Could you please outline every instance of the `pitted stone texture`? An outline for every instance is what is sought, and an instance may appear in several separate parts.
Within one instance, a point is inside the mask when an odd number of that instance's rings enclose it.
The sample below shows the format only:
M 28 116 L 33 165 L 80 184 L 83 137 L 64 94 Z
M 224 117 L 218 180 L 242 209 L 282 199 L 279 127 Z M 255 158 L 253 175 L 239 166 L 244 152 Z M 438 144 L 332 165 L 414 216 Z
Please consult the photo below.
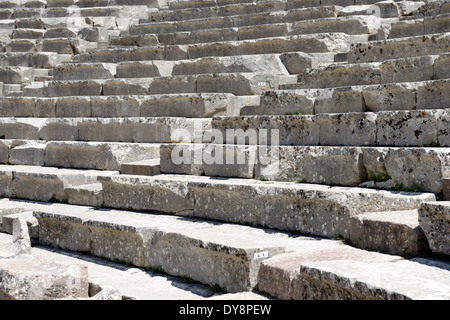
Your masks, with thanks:
M 419 222 L 425 233 L 432 251 L 441 254 L 450 255 L 450 242 L 448 238 L 448 232 L 450 224 L 450 201 L 445 201 L 443 202 L 427 202 L 422 204 L 419 209 Z
M 273 237 L 274 244 L 270 245 L 266 235 L 263 231 L 241 226 L 225 225 L 196 221 L 188 221 L 187 219 L 157 215 L 132 213 L 128 212 L 88 211 L 59 214 L 50 212 L 35 212 L 42 229 L 40 233 L 40 242 L 52 244 L 78 251 L 87 251 L 97 256 L 129 262 L 137 266 L 145 266 L 159 268 L 172 275 L 189 277 L 206 284 L 215 283 L 231 292 L 246 291 L 251 290 L 256 283 L 257 271 L 262 260 L 254 256 L 260 252 L 266 252 L 268 257 L 284 252 L 284 246 L 277 245 L 276 237 Z M 59 233 L 61 228 L 66 230 L 64 234 Z M 197 261 L 202 261 L 200 268 Z
M 164 175 L 152 177 L 134 176 L 101 177 L 105 205 L 114 208 L 138 210 L 152 210 L 161 212 L 256 225 L 264 225 L 273 228 L 324 236 L 340 235 L 347 237 L 349 232 L 348 217 L 365 212 L 398 210 L 398 208 L 411 209 L 416 208 L 424 201 L 436 198 L 431 194 L 403 194 L 395 192 L 355 188 L 336 187 L 308 184 L 298 184 L 290 182 L 269 182 L 241 179 L 225 179 L 206 177 L 175 175 Z
M 304 263 L 312 261 L 329 261 L 340 260 L 359 261 L 371 263 L 390 262 L 396 261 L 401 259 L 400 257 L 387 255 L 354 248 L 344 245 L 330 247 L 320 246 L 300 249 L 296 252 L 281 254 L 263 261 L 258 275 L 258 288 L 263 291 L 279 299 L 288 300 L 304 300 L 307 294 L 304 288 L 302 276 L 300 269 Z
M 406 211 L 397 211 L 383 212 L 367 213 L 352 217 L 350 223 L 351 227 L 349 239 L 353 245 L 365 249 L 408 257 L 410 256 L 425 255 L 429 253 L 429 249 L 425 235 L 418 222 L 418 214 L 417 210 L 408 210 Z
M 52 262 L 37 258 L 30 255 L 21 255 L 13 259 L 0 259 L 0 273 L 2 280 L 0 287 L 0 296 L 5 299 L 18 300 L 50 300 L 66 298 L 88 298 L 88 280 L 87 267 L 76 265 L 65 267 Z
M 319 300 L 350 299 L 356 300 L 369 299 L 396 300 L 449 300 L 449 271 L 406 260 L 371 264 L 364 262 L 344 260 L 339 261 L 307 262 L 301 266 L 301 274 L 304 280 L 304 288 L 307 299 Z

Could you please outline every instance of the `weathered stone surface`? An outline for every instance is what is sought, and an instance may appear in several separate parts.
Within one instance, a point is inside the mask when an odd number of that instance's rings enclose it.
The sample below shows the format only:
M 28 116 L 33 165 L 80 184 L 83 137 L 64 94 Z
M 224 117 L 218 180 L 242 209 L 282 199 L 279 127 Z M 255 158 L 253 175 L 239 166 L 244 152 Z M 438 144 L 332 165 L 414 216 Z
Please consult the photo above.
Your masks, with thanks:
M 86 298 L 88 295 L 88 279 L 87 268 L 79 265 L 64 267 L 50 261 L 39 259 L 29 255 L 20 255 L 13 259 L 0 259 L 0 273 L 2 280 L 0 287 L 0 294 L 2 299 L 13 300 L 51 300 L 65 298 Z
M 118 171 L 104 171 L 65 169 L 61 169 L 49 167 L 21 166 L 10 166 L 0 165 L 0 174 L 4 189 L 5 196 L 31 200 L 46 201 L 57 201 L 62 202 L 67 201 L 68 196 L 65 190 L 67 188 L 86 184 L 97 183 L 97 179 L 100 174 L 108 175 L 109 174 L 118 174 Z
M 418 300 L 445 300 L 449 299 L 448 280 L 449 271 L 435 268 L 415 262 L 404 260 L 392 262 L 370 264 L 365 262 L 340 260 L 342 261 L 305 262 L 301 267 L 301 272 L 304 282 L 305 298 L 318 300 L 343 299 L 359 300 L 364 299 L 401 300 L 411 299 Z
M 160 158 L 154 158 L 156 159 L 143 160 L 124 163 L 121 164 L 120 171 L 121 174 L 134 175 L 146 175 L 151 176 L 156 175 L 161 173 L 160 162 Z
M 419 209 L 419 221 L 420 225 L 424 231 L 430 245 L 430 249 L 434 252 L 447 255 L 450 255 L 450 243 L 448 238 L 448 234 L 450 219 L 450 202 L 446 201 L 444 202 L 427 202 L 422 204 Z
M 105 205 L 114 208 L 140 210 L 148 210 L 213 219 L 257 225 L 262 225 L 283 230 L 298 231 L 322 236 L 347 235 L 349 231 L 348 219 L 351 215 L 366 212 L 417 208 L 422 201 L 436 198 L 431 194 L 406 194 L 376 190 L 354 188 L 334 187 L 286 182 L 266 182 L 242 179 L 225 179 L 193 176 L 172 175 L 151 177 L 137 176 L 98 177 L 102 184 Z M 359 195 L 362 191 L 364 196 Z
M 350 218 L 350 236 L 349 241 L 354 245 L 360 248 L 408 257 L 408 256 L 425 255 L 428 253 L 428 245 L 423 231 L 420 227 L 418 221 L 418 214 L 417 210 L 411 210 L 407 211 L 398 211 L 367 213 Z
M 33 215 L 33 211 L 27 211 L 23 208 L 17 208 L 17 210 L 9 209 L 11 210 L 4 210 L 5 215 L 3 215 L 2 220 L 1 231 L 9 234 L 13 234 L 13 223 L 15 219 L 22 219 L 26 221 L 28 228 L 29 237 L 33 240 L 39 238 L 39 228 L 37 220 Z M 13 212 L 15 211 L 22 211 L 20 212 Z
M 241 226 L 223 225 L 200 222 L 193 224 L 184 219 L 156 215 L 119 212 L 108 213 L 107 211 L 61 213 L 35 212 L 41 226 L 40 241 L 79 251 L 88 251 L 97 256 L 129 262 L 135 265 L 161 268 L 169 274 L 188 277 L 207 284 L 212 283 L 218 284 L 229 292 L 246 291 L 251 290 L 256 283 L 257 271 L 262 260 L 254 255 L 260 252 L 266 252 L 269 257 L 284 251 L 284 247 L 277 245 L 267 245 L 264 232 Z M 58 228 L 67 228 L 65 235 L 58 232 Z M 203 261 L 199 269 L 198 261 Z
M 400 259 L 400 257 L 370 252 L 350 247 L 345 245 L 327 246 L 320 245 L 300 249 L 296 252 L 281 254 L 263 261 L 260 268 L 258 276 L 258 288 L 263 291 L 279 299 L 288 300 L 302 300 L 306 298 L 308 292 L 304 288 L 303 280 L 300 271 L 301 266 L 306 262 L 319 261 L 332 261 L 339 260 L 358 261 L 370 263 L 392 262 Z
M 410 37 L 377 42 L 362 43 L 352 45 L 352 48 L 349 53 L 348 58 L 349 63 L 382 61 L 388 59 L 394 59 L 402 57 L 422 56 L 426 55 L 443 53 L 447 52 L 450 44 L 449 41 L 449 37 L 447 33 L 430 35 L 415 37 Z M 412 46 L 415 50 L 410 50 Z

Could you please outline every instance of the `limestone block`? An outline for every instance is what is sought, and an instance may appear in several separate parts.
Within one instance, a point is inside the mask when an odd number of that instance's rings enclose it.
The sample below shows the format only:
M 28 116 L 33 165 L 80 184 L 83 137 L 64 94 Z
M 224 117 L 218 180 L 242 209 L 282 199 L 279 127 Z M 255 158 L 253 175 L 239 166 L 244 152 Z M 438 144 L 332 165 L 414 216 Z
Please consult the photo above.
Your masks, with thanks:
M 220 93 L 214 94 L 201 93 L 197 94 L 192 94 L 174 95 L 176 94 L 147 96 L 142 102 L 140 115 L 146 117 L 166 116 L 189 117 L 195 118 L 196 117 L 209 117 L 226 112 L 231 109 L 234 104 L 234 97 L 232 94 Z
M 419 221 L 420 225 L 424 231 L 429 243 L 430 249 L 434 252 L 447 255 L 450 255 L 450 243 L 448 238 L 448 234 L 450 219 L 450 202 L 445 201 L 443 202 L 426 202 L 421 205 L 419 209 Z
M 108 79 L 113 78 L 116 73 L 116 64 L 99 63 L 94 64 L 65 64 L 57 66 L 53 70 L 53 74 L 54 80 L 79 80 L 102 79 Z
M 309 261 L 329 261 L 342 260 L 359 261 L 371 263 L 384 262 L 390 262 L 398 260 L 398 257 L 386 255 L 378 253 L 366 251 L 348 246 L 335 243 L 322 244 L 312 243 L 305 248 L 300 248 L 295 252 L 281 254 L 263 261 L 260 268 L 258 276 L 258 288 L 271 295 L 279 299 L 288 300 L 300 300 L 304 299 L 307 293 L 303 287 L 303 281 L 300 269 L 303 264 Z
M 418 221 L 418 210 L 409 210 L 407 211 L 391 211 L 385 212 L 367 213 L 355 216 L 350 219 L 350 239 L 351 243 L 360 248 L 402 256 L 414 256 L 427 254 L 428 250 L 428 245 L 423 231 L 420 227 Z
M 122 63 L 117 66 L 117 78 L 144 78 L 157 77 L 161 75 L 158 68 L 154 63 L 138 62 L 131 62 L 127 63 Z
M 0 141 L 0 162 L 1 164 L 5 164 L 9 162 L 9 154 L 10 142 L 8 141 Z
M 288 34 L 292 35 L 307 34 L 322 33 L 343 32 L 350 35 L 354 35 L 365 34 L 370 33 L 366 23 L 362 19 L 352 18 L 354 17 L 346 19 L 332 18 L 326 18 L 315 20 L 303 21 L 294 23 L 292 27 L 292 31 Z
M 389 59 L 393 59 L 405 57 L 432 55 L 443 53 L 448 51 L 449 43 L 450 38 L 445 34 L 439 34 L 420 36 L 408 38 L 394 39 L 379 42 L 375 41 L 368 44 L 353 44 L 348 55 L 348 62 L 351 63 L 368 62 L 383 61 Z M 415 48 L 412 52 L 411 48 Z
M 46 144 L 42 142 L 32 141 L 24 141 L 19 143 L 15 142 L 11 145 L 9 152 L 9 163 L 16 165 L 26 165 L 43 166 L 45 163 L 45 152 Z
M 367 113 L 332 114 L 331 115 L 323 114 L 315 115 L 315 120 L 319 127 L 319 144 L 330 146 L 336 145 L 361 146 L 371 146 L 376 145 L 377 133 L 377 129 L 376 122 L 378 118 L 377 114 L 367 112 Z
M 277 150 L 277 153 L 270 153 L 275 147 L 270 147 L 267 154 L 271 161 L 267 164 L 261 161 L 261 155 L 259 155 L 255 174 L 256 178 L 261 177 L 270 180 L 311 183 L 346 186 L 356 186 L 364 180 L 366 173 L 362 161 L 362 151 L 358 148 L 311 147 L 303 147 L 295 146 L 291 147 L 283 146 Z M 260 154 L 264 150 L 259 150 Z
M 409 149 L 391 149 L 385 157 L 385 165 L 387 172 L 397 185 L 404 186 L 402 187 L 437 193 L 442 191 L 442 180 L 445 169 L 449 162 L 448 152 L 439 149 L 417 148 Z
M 447 79 L 450 75 L 450 66 L 449 68 L 450 62 L 450 54 L 441 54 L 434 62 L 434 79 Z
M 56 100 L 56 106 L 55 113 L 56 117 L 67 117 L 71 118 L 82 117 L 91 117 L 91 103 L 90 99 L 82 97 L 64 97 Z
M 288 29 L 290 26 L 286 24 L 269 24 L 267 25 L 262 25 L 243 27 L 239 28 L 237 32 L 237 40 L 259 39 L 260 38 L 277 37 L 284 36 L 288 35 L 289 31 Z
M 12 183 L 13 178 L 13 174 L 11 170 L 9 170 L 5 167 L 0 167 L 0 195 L 3 197 L 11 197 L 13 194 L 13 181 Z
M 317 90 L 293 90 L 295 91 L 288 90 L 284 91 L 280 90 L 269 90 L 261 93 L 260 106 L 256 109 L 254 114 L 263 115 L 273 115 L 294 114 L 298 113 L 308 115 L 314 114 L 314 101 L 317 95 Z M 244 110 L 240 114 L 245 115 Z
M 143 160 L 124 163 L 121 164 L 120 171 L 121 174 L 134 175 L 145 175 L 150 176 L 157 175 L 161 173 L 160 166 L 160 158 L 154 158 L 156 159 Z
M 427 34 L 432 34 L 448 32 L 449 30 L 448 25 L 450 21 L 450 13 L 445 14 L 434 17 L 426 18 L 424 20 L 424 33 Z
M 415 19 L 413 20 L 408 20 L 396 22 L 391 25 L 391 30 L 389 33 L 389 39 L 398 38 L 408 37 L 422 35 L 424 34 L 424 26 L 423 19 Z
M 393 60 L 389 60 L 384 62 L 380 65 L 381 75 L 381 83 L 409 82 L 429 80 L 433 80 L 434 72 L 433 65 L 436 58 L 435 56 L 425 56 L 421 57 L 414 57 L 405 59 Z
M 360 87 L 342 87 L 336 88 L 322 89 L 318 90 L 318 94 L 314 102 L 314 108 L 315 114 L 326 113 L 335 113 L 358 112 L 366 112 L 366 106 L 363 100 L 363 95 Z
M 49 97 L 74 96 L 97 96 L 101 95 L 102 89 L 102 83 L 97 81 L 85 81 L 81 80 L 79 81 L 70 81 L 72 82 L 64 81 L 54 81 L 49 83 L 45 89 Z
M 3 216 L 2 219 L 1 231 L 10 234 L 14 234 L 13 224 L 16 219 L 20 219 L 25 221 L 28 231 L 28 237 L 24 235 L 24 239 L 33 240 L 39 238 L 39 227 L 37 219 L 33 215 L 33 211 L 24 211 L 20 212 L 14 213 L 9 213 Z
M 397 112 L 393 111 L 379 112 L 376 121 L 377 136 L 376 138 L 378 145 L 391 146 L 423 146 L 437 143 L 438 139 L 438 119 L 441 115 L 447 113 L 443 110 L 427 110 L 425 111 L 413 111 Z
M 365 105 L 367 109 L 374 112 L 392 110 L 413 110 L 416 103 L 415 89 L 413 84 L 403 83 L 399 84 L 383 84 L 381 85 L 362 87 L 362 93 Z
M 5 116 L 18 117 L 28 117 L 34 115 L 35 103 L 34 99 L 14 98 L 10 98 L 4 97 L 0 103 L 0 108 L 2 116 L 7 117 Z
M 65 189 L 67 196 L 67 201 L 69 204 L 89 206 L 98 207 L 102 207 L 103 203 L 102 185 L 99 183 L 91 183 L 93 184 L 75 186 L 69 187 Z
M 227 177 L 254 178 L 254 169 L 256 164 L 258 148 L 255 146 L 231 145 L 211 144 L 173 144 L 169 145 L 162 145 L 160 151 L 161 173 L 184 174 L 188 174 Z
M 379 84 L 381 81 L 381 73 L 375 64 L 361 64 L 341 65 L 335 64 L 337 65 L 332 65 L 319 69 L 315 69 L 309 72 L 300 74 L 298 81 L 303 88 L 321 88 L 338 87 L 356 85 L 364 85 Z
M 62 266 L 50 261 L 34 257 L 30 255 L 21 255 L 13 259 L 2 259 L 0 262 L 0 270 L 2 281 L 0 291 L 0 296 L 5 299 L 22 300 L 51 300 L 65 298 L 71 299 L 78 298 L 87 298 L 88 294 L 88 274 L 87 267 L 80 265 Z
M 140 104 L 140 100 L 136 97 L 130 96 L 120 97 L 110 96 L 106 97 L 102 96 L 98 96 L 96 97 L 90 97 L 91 105 L 91 111 L 93 117 L 137 117 L 141 115 Z
M 211 124 L 212 128 L 219 130 L 222 134 L 225 142 L 229 134 L 233 144 L 234 136 L 251 137 L 256 134 L 257 143 L 261 145 L 317 145 L 319 141 L 319 124 L 315 121 L 311 121 L 312 117 L 307 115 L 303 116 L 287 116 L 237 117 L 214 117 Z M 241 141 L 236 143 L 242 144 Z
M 20 84 L 26 82 L 31 82 L 32 80 L 32 72 L 31 68 L 19 67 L 1 67 L 0 70 L 0 82 L 2 82 L 5 84 Z
M 447 107 L 447 102 L 450 97 L 450 94 L 448 90 L 450 86 L 450 81 L 446 79 L 442 80 L 432 81 L 422 83 L 417 89 L 417 100 L 416 104 L 418 109 L 441 109 Z M 437 66 L 442 66 L 442 64 L 438 63 Z M 443 72 L 445 72 L 445 67 L 442 68 Z
M 359 300 L 366 299 L 400 300 L 410 299 L 420 300 L 435 299 L 448 299 L 448 283 L 442 279 L 448 279 L 448 271 L 407 260 L 381 263 L 372 263 L 340 260 L 340 261 L 307 262 L 302 265 L 300 272 L 304 281 L 305 299 L 347 299 Z M 411 284 L 405 287 L 405 283 Z
M 118 170 L 122 163 L 141 160 L 151 157 L 157 156 L 159 145 L 133 144 L 117 143 L 113 144 L 109 143 L 83 142 L 49 142 L 46 147 L 45 162 L 47 166 L 63 167 L 68 168 L 78 168 L 102 170 Z

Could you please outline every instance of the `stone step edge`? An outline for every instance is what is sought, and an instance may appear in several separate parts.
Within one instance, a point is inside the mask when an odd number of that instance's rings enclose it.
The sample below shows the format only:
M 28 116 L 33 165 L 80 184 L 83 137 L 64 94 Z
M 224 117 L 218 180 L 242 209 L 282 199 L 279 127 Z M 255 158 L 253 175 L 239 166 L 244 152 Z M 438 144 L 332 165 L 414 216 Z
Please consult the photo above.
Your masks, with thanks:
M 103 186 L 104 204 L 113 209 L 154 211 L 186 216 L 255 225 L 261 225 L 276 229 L 299 232 L 318 236 L 333 237 L 339 235 L 347 239 L 350 233 L 349 222 L 351 217 L 366 212 L 401 210 L 410 210 L 416 208 L 424 201 L 435 201 L 435 195 L 428 193 L 410 193 L 346 187 L 334 187 L 312 184 L 272 182 L 232 178 L 225 179 L 216 177 L 173 175 L 159 175 L 151 177 L 141 176 L 120 175 L 97 178 Z M 153 195 L 150 201 L 145 200 L 149 194 Z M 310 205 L 317 209 L 310 212 Z M 301 203 L 309 204 L 303 208 Z
M 183 276 L 207 284 L 216 284 L 230 292 L 248 291 L 253 289 L 256 285 L 255 280 L 259 266 L 263 258 L 285 252 L 285 247 L 275 243 L 270 245 L 259 240 L 254 240 L 242 235 L 242 226 L 237 226 L 238 232 L 232 232 L 234 241 L 228 241 L 227 232 L 208 223 L 209 228 L 203 226 L 196 230 L 184 231 L 176 226 L 177 217 L 164 218 L 169 222 L 157 222 L 164 219 L 159 215 L 146 223 L 146 219 L 152 214 L 109 212 L 92 211 L 84 213 L 56 213 L 52 211 L 35 211 L 34 215 L 39 221 L 39 233 L 40 243 L 47 245 L 57 245 L 62 248 L 74 251 L 87 251 L 94 255 L 114 260 L 124 261 L 140 267 L 155 268 L 163 269 L 166 273 L 176 276 Z M 66 226 L 71 230 L 65 234 L 58 234 L 55 225 Z M 198 268 L 198 259 L 203 260 L 202 267 Z M 105 248 L 105 241 L 109 244 Z M 184 221 L 185 227 L 189 224 Z M 180 254 L 181 249 L 185 254 Z M 241 243 L 237 241 L 240 237 Z

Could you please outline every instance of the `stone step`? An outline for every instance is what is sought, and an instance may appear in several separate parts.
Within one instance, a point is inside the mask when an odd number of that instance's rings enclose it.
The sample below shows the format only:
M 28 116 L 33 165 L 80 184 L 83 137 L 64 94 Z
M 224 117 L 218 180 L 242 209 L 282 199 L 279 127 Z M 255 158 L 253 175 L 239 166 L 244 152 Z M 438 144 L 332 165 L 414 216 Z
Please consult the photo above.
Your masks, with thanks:
M 424 231 L 430 246 L 431 251 L 443 255 L 450 256 L 450 242 L 448 238 L 448 232 L 450 224 L 450 201 L 442 201 L 438 202 L 426 202 L 421 205 L 419 209 L 419 222 L 421 227 Z
M 44 208 L 43 204 L 18 203 L 17 206 L 32 208 L 39 223 L 39 240 L 41 244 L 54 246 L 67 250 L 88 252 L 92 255 L 118 261 L 123 261 L 135 266 L 164 270 L 165 273 L 176 276 L 189 278 L 207 285 L 217 285 L 229 292 L 251 291 L 258 283 L 258 271 L 263 261 L 287 252 L 306 255 L 325 250 L 332 252 L 348 251 L 358 255 L 367 255 L 373 258 L 371 262 L 404 260 L 400 257 L 366 252 L 354 249 L 335 241 L 302 236 L 290 237 L 287 233 L 277 232 L 267 233 L 265 230 L 243 226 L 147 213 L 135 213 L 116 210 L 96 210 L 91 207 L 72 206 L 52 204 Z M 67 233 L 60 234 L 56 228 L 67 228 Z M 202 268 L 198 269 L 198 260 L 203 261 Z M 109 244 L 106 248 L 102 244 L 105 239 Z M 180 250 L 191 253 L 179 255 Z M 8 202 L 7 207 L 14 206 Z
M 162 144 L 160 154 L 161 172 L 165 174 L 184 174 L 255 179 L 267 181 L 279 181 L 324 184 L 330 185 L 356 187 L 361 186 L 380 189 L 431 192 L 439 195 L 443 190 L 443 177 L 450 168 L 450 157 L 446 148 L 401 148 L 379 147 L 339 147 L 317 146 L 274 146 L 260 143 L 247 146 L 242 145 L 200 144 Z
M 99 175 L 114 175 L 120 173 L 117 171 L 107 171 L 68 169 L 63 169 L 51 167 L 33 166 L 25 166 L 19 165 L 15 166 L 7 165 L 0 165 L 0 175 L 1 195 L 3 197 L 31 200 L 53 202 L 72 202 L 72 197 L 77 197 L 77 194 L 70 193 L 67 189 L 88 184 L 97 184 Z
M 294 85 L 296 89 L 304 89 L 327 88 L 363 85 L 371 85 L 391 83 L 414 82 L 443 79 L 450 78 L 450 68 L 446 67 L 450 64 L 450 53 L 446 54 L 397 59 L 380 62 L 349 64 L 332 64 L 328 66 L 314 69 L 299 75 L 298 84 Z
M 414 82 L 392 83 L 385 84 L 343 87 L 320 89 L 288 89 L 297 85 L 281 85 L 280 89 L 288 87 L 286 90 L 279 90 L 267 91 L 262 94 L 260 104 L 254 108 L 250 107 L 241 110 L 241 115 L 260 115 L 305 114 L 360 112 L 372 112 L 406 110 L 442 109 L 446 107 L 449 97 L 448 93 L 449 79 L 435 80 Z M 446 72 L 445 65 L 438 73 Z
M 320 33 L 332 33 L 341 32 L 351 35 L 364 35 L 370 33 L 372 28 L 362 17 L 354 18 L 325 18 L 318 20 L 307 20 L 295 23 L 262 24 L 254 26 L 250 26 L 225 28 L 218 28 L 195 31 L 188 31 L 182 32 L 157 34 L 158 41 L 162 45 L 187 45 L 191 44 L 215 42 L 230 41 L 257 40 L 256 39 L 272 37 L 284 37 L 292 35 L 300 35 Z
M 80 0 L 75 2 L 75 6 L 76 5 L 81 8 L 98 7 L 121 6 L 145 6 L 157 8 L 158 6 L 158 1 L 154 0 L 149 1 L 147 0 L 92 0 Z
M 448 147 L 450 142 L 448 138 L 448 109 L 437 110 L 391 111 L 377 112 L 306 115 L 274 116 L 231 116 L 225 117 L 221 116 L 213 117 L 211 122 L 212 134 L 222 138 L 221 143 L 225 143 L 227 136 L 226 129 L 234 133 L 244 128 L 247 135 L 256 133 L 257 143 L 262 144 L 271 143 L 267 136 L 271 137 L 278 133 L 279 145 L 296 145 L 311 146 L 315 145 L 328 146 L 385 146 L 398 147 L 433 146 Z M 258 132 L 263 129 L 267 130 L 266 136 L 258 137 Z
M 160 144 L 114 143 L 86 142 L 64 141 L 49 141 L 51 142 L 28 140 L 0 140 L 1 145 L 2 155 L 0 163 L 5 164 L 17 165 L 50 166 L 64 168 L 91 169 L 100 170 L 119 170 L 124 163 L 126 163 L 155 158 L 159 158 L 160 148 Z
M 140 23 L 130 27 L 129 30 L 130 35 L 154 34 L 158 34 L 179 32 L 203 30 L 218 28 L 226 28 L 251 26 L 263 24 L 288 23 L 292 23 L 302 20 L 307 20 L 331 17 L 336 17 L 339 7 L 333 6 L 322 6 L 324 7 L 297 9 L 287 11 L 273 12 L 269 14 L 264 13 L 260 13 L 241 15 L 222 17 L 202 17 L 198 19 L 194 19 L 175 21 L 166 21 L 146 23 Z
M 12 11 L 11 19 L 40 18 L 69 18 L 71 22 L 76 21 L 81 17 L 109 17 L 141 19 L 147 18 L 149 13 L 156 10 L 147 3 L 144 5 L 123 5 L 119 6 L 115 5 L 103 6 L 81 7 L 77 5 L 70 5 L 56 6 L 44 8 L 28 8 L 24 7 L 9 9 L 7 10 Z
M 72 54 L 58 54 L 55 52 L 28 52 L 24 53 L 20 52 L 13 52 L 9 53 L 0 53 L 0 65 L 3 67 L 15 67 L 13 66 L 28 67 L 38 69 L 49 69 L 65 61 L 70 61 L 72 57 Z
M 102 182 L 104 205 L 110 208 L 132 210 L 152 211 L 252 225 L 261 225 L 276 229 L 305 233 L 313 235 L 329 237 L 341 236 L 346 239 L 350 238 L 351 222 L 363 213 L 417 209 L 423 201 L 434 201 L 435 197 L 432 193 L 411 193 L 344 187 L 333 187 L 321 185 L 286 182 L 272 182 L 231 178 L 226 179 L 203 176 L 169 175 L 159 175 L 151 177 L 141 176 L 122 175 L 118 176 L 105 176 L 97 178 Z M 151 194 L 151 200 L 147 197 Z
M 346 248 L 335 250 L 318 250 L 307 254 L 289 253 L 281 254 L 263 261 L 259 270 L 258 279 L 258 288 L 275 297 L 286 300 L 350 300 L 365 300 L 369 299 L 392 300 L 402 299 L 423 300 L 447 300 L 449 284 L 446 280 L 450 271 L 448 262 L 429 258 L 418 258 L 398 260 L 391 260 L 368 253 Z
M 392 24 L 391 29 L 389 33 L 389 39 L 409 37 L 417 36 L 421 36 L 429 34 L 434 34 L 450 32 L 450 12 L 445 14 L 419 19 L 408 19 L 402 20 Z
M 159 154 L 157 158 L 138 161 L 123 163 L 120 168 L 120 173 L 128 175 L 141 175 L 150 176 L 157 175 L 161 173 L 160 168 L 160 161 Z
M 210 117 L 214 115 L 238 115 L 241 108 L 259 104 L 259 96 L 235 96 L 231 94 L 217 93 L 201 93 L 199 94 L 178 94 L 135 96 L 90 96 L 47 98 L 26 97 L 16 98 L 3 97 L 0 101 L 0 114 L 4 117 L 33 117 L 37 118 L 72 117 L 92 117 L 96 118 L 113 117 L 169 117 L 173 116 L 193 118 Z
M 206 143 L 219 134 L 225 144 L 226 130 L 230 130 L 234 133 L 245 128 L 245 135 L 264 129 L 279 135 L 279 144 L 307 146 L 315 145 L 330 146 L 431 147 L 448 147 L 450 143 L 448 128 L 448 109 L 436 110 L 394 111 L 374 113 L 325 114 L 296 116 L 218 116 L 211 119 L 170 117 L 81 118 L 0 118 L 0 138 L 12 139 L 71 141 L 164 143 L 200 141 Z M 328 133 L 335 132 L 334 136 Z
M 450 33 L 442 33 L 438 34 L 435 34 L 420 36 L 390 39 L 382 41 L 370 41 L 367 43 L 356 43 L 352 44 L 347 56 L 349 63 L 358 63 L 383 61 L 389 59 L 396 59 L 406 57 L 414 57 L 428 55 L 434 55 L 449 52 L 450 50 Z
M 81 265 L 87 267 L 87 274 L 89 285 L 88 300 L 143 300 L 148 302 L 150 300 L 169 300 L 173 301 L 181 299 L 191 300 L 230 299 L 268 300 L 272 298 L 256 292 L 230 293 L 221 293 L 214 291 L 212 287 L 191 282 L 165 274 L 140 268 L 127 266 L 119 262 L 115 262 L 83 253 L 70 252 L 52 247 L 40 245 L 34 245 L 31 249 L 30 255 L 39 261 L 53 261 L 58 264 L 66 266 Z M 5 234 L 0 234 L 0 241 L 8 245 L 13 243 L 13 236 Z
M 0 67 L 0 82 L 3 82 L 5 84 L 17 84 L 28 83 L 34 81 L 33 72 L 32 68 L 26 67 Z
M 53 73 L 55 80 L 77 80 L 100 79 L 123 78 L 144 78 L 164 76 L 188 75 L 214 73 L 232 73 L 239 72 L 268 73 L 280 75 L 290 75 L 284 64 L 292 65 L 304 58 L 302 62 L 304 66 L 308 66 L 319 63 L 324 63 L 327 61 L 332 61 L 332 54 L 300 55 L 297 57 L 293 52 L 288 58 L 288 54 L 281 55 L 277 54 L 269 54 L 202 58 L 189 60 L 167 61 L 158 60 L 154 61 L 143 61 L 112 63 L 65 63 L 57 66 L 53 69 Z M 297 69 L 302 68 L 299 65 Z
M 51 97 L 74 96 L 97 96 L 102 95 L 106 96 L 127 95 L 149 95 L 183 93 L 230 93 L 239 96 L 258 95 L 267 90 L 278 89 L 280 84 L 289 83 L 293 83 L 297 81 L 297 77 L 290 75 L 281 75 L 262 73 L 247 73 L 202 74 L 146 78 L 128 78 L 104 80 L 105 79 L 91 80 L 67 80 L 38 83 L 33 83 L 23 88 L 24 96 L 29 97 Z
M 356 4 L 353 0 L 334 1 L 318 1 L 261 1 L 250 3 L 242 3 L 236 4 L 224 3 L 213 6 L 197 6 L 196 2 L 192 2 L 192 7 L 177 8 L 171 7 L 154 12 L 149 15 L 148 19 L 142 19 L 139 23 L 169 21 L 180 21 L 192 19 L 199 19 L 207 17 L 226 17 L 240 15 L 248 15 L 265 13 L 268 14 L 283 11 L 291 11 L 297 9 L 305 9 L 318 8 L 326 6 L 336 6 L 343 7 Z M 375 3 L 379 1 L 363 1 L 366 3 Z M 358 5 L 365 4 L 358 1 Z
M 312 34 L 253 40 L 222 42 L 190 45 L 180 46 L 182 45 L 133 48 L 115 48 L 91 50 L 88 52 L 77 55 L 74 60 L 77 62 L 94 62 L 115 63 L 129 61 L 154 60 L 176 60 L 195 59 L 203 57 L 220 56 L 231 56 L 293 52 L 317 53 L 336 52 L 344 52 L 348 51 L 350 43 L 364 40 L 363 38 L 367 39 L 367 35 L 355 36 L 351 36 L 341 33 L 333 33 L 329 34 Z
M 0 118 L 0 137 L 10 140 L 33 140 L 58 141 L 114 142 L 143 143 L 168 143 L 181 141 L 179 136 L 174 135 L 177 131 L 186 129 L 189 132 L 199 134 L 209 125 L 210 121 L 204 119 L 194 118 L 166 117 L 142 118 L 127 117 L 123 118 Z
M 450 13 L 450 6 L 449 1 L 445 0 L 443 1 L 442 1 L 426 3 L 418 8 L 413 12 L 414 16 L 419 18 L 439 15 L 441 14 Z

